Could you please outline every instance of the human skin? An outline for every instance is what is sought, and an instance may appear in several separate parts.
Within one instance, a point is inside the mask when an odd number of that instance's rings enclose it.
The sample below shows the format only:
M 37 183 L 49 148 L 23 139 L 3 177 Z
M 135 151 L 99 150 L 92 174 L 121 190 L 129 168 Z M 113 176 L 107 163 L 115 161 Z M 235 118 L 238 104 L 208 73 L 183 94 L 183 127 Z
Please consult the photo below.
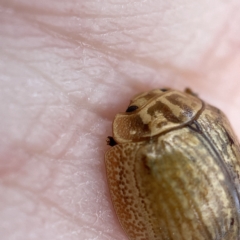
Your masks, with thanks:
M 201 98 L 223 110 L 228 116 L 238 136 L 240 136 L 239 118 L 240 114 L 240 29 L 240 0 L 166 1 L 153 0 L 137 1 L 122 0 L 116 1 L 104 0 L 82 1 L 78 0 L 56 1 L 0 0 L 0 134 L 0 232 L 1 240 L 80 240 L 126 240 L 127 238 L 118 222 L 112 206 L 108 190 L 104 162 L 104 153 L 110 147 L 106 145 L 106 137 L 111 135 L 111 123 L 116 113 L 125 111 L 130 99 L 134 94 L 154 88 L 170 87 L 181 90 L 188 86 L 198 94 Z

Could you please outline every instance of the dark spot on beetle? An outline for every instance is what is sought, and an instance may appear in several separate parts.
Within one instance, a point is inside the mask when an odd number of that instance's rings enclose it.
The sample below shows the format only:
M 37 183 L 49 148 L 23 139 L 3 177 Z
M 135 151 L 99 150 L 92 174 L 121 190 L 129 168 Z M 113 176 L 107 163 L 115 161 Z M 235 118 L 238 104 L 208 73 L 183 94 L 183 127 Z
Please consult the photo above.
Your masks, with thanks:
M 234 144 L 234 141 L 227 130 L 225 128 L 225 132 L 229 141 L 231 146 Z
M 188 116 L 186 117 L 191 118 L 193 115 L 193 109 L 184 103 L 184 101 L 185 99 L 177 94 L 173 94 L 171 95 L 166 97 L 167 100 L 171 103 L 178 106 L 183 110 L 181 114 L 184 116 Z
M 190 129 L 200 134 L 202 134 L 203 133 L 200 125 L 195 119 L 191 124 L 188 125 Z
M 233 226 L 234 224 L 234 218 L 231 218 L 230 226 Z
M 126 111 L 127 112 L 132 112 L 138 109 L 138 106 L 132 105 L 134 106 L 129 106 Z
M 159 89 L 163 92 L 165 92 L 169 90 L 165 88 L 164 88 Z
M 160 101 L 156 101 L 156 103 L 148 109 L 147 113 L 151 115 L 152 116 L 158 115 L 156 114 L 161 111 L 161 112 L 166 119 L 171 122 L 175 123 L 179 123 L 180 121 L 173 113 L 170 107 L 165 104 Z
M 149 126 L 148 124 L 144 124 L 141 117 L 138 115 L 136 115 L 134 120 L 133 127 L 134 125 L 133 129 L 134 129 L 134 126 L 137 131 L 138 132 L 141 134 L 145 134 L 149 132 L 150 131 Z
M 184 92 L 193 96 L 198 97 L 198 94 L 197 94 L 190 89 L 191 88 L 186 88 Z
M 117 144 L 113 138 L 114 137 L 108 136 L 106 142 L 107 140 L 107 145 L 111 146 L 115 146 Z

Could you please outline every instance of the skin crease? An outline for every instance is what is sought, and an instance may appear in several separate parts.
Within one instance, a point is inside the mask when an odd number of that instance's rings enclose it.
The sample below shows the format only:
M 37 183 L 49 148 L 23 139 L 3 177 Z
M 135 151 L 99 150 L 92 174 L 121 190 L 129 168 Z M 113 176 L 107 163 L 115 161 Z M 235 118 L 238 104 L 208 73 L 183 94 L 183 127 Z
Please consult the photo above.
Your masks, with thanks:
M 0 235 L 2 240 L 51 240 L 55 239 L 80 240 L 127 240 L 126 236 L 119 225 L 111 204 L 105 175 L 104 154 L 108 147 L 105 141 L 106 137 L 111 134 L 111 123 L 115 114 L 126 109 L 130 99 L 134 94 L 154 88 L 170 87 L 181 90 L 188 86 L 205 100 L 223 110 L 228 116 L 238 136 L 240 136 L 239 120 L 240 98 L 240 27 L 240 2 L 236 0 L 223 1 L 215 0 L 191 1 L 192 0 L 168 1 L 149 0 L 139 1 L 120 0 L 116 1 L 105 0 L 82 1 L 78 0 L 54 1 L 0 0 L 0 134 Z

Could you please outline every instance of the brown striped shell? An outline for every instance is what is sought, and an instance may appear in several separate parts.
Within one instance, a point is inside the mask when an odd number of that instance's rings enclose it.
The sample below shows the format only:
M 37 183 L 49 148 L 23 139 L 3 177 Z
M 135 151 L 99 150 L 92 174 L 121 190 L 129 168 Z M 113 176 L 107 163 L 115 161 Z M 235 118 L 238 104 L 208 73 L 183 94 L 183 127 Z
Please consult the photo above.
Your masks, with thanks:
M 224 114 L 219 110 L 203 102 L 189 91 L 183 92 L 172 90 L 154 90 L 134 96 L 129 106 L 126 113 L 117 114 L 113 124 L 113 131 L 112 146 L 107 152 L 105 157 L 108 181 L 112 200 L 118 219 L 130 240 L 240 240 L 240 208 L 239 204 L 240 184 L 239 178 L 240 168 L 240 149 L 236 138 Z
M 160 90 L 152 90 L 152 91 L 135 96 L 129 106 L 134 106 L 138 109 L 133 112 L 121 113 L 116 115 L 113 124 L 113 137 L 116 142 L 121 143 L 136 141 L 163 133 L 175 128 L 181 127 L 194 119 L 200 111 L 203 105 L 201 100 L 191 95 L 177 91 L 171 90 L 164 92 Z

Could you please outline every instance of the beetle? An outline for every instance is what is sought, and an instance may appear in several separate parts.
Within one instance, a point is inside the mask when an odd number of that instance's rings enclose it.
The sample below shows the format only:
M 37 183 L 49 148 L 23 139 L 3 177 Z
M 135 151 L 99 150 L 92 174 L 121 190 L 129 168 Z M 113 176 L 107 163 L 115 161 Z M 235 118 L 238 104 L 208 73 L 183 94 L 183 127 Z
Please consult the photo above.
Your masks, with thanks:
M 240 166 L 240 150 L 238 141 L 225 115 L 218 109 L 204 102 L 188 88 L 183 92 L 171 89 L 155 89 L 134 96 L 125 112 L 117 114 L 113 122 L 113 136 L 109 137 L 108 144 L 112 147 L 105 153 L 105 161 L 108 183 L 111 197 L 116 214 L 122 227 L 130 240 L 239 240 L 240 236 L 240 182 L 239 178 Z

